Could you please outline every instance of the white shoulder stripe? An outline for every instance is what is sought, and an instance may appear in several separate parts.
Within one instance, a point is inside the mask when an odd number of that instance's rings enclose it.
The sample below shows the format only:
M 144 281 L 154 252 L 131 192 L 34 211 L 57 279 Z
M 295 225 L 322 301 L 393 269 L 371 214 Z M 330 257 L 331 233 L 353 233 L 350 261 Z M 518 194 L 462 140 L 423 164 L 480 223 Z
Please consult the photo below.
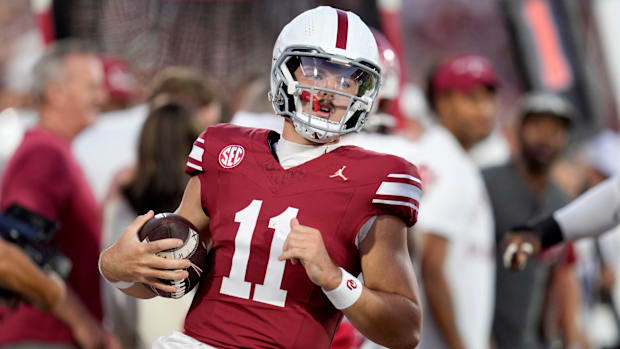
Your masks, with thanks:
M 194 145 L 190 154 L 189 157 L 199 162 L 202 162 L 202 158 L 204 151 L 204 149 L 196 145 Z
M 197 142 L 204 144 L 204 139 L 199 137 L 198 139 L 197 137 Z
M 389 174 L 388 177 L 393 178 L 401 178 L 408 179 L 417 183 L 422 183 L 421 180 L 417 178 L 407 174 Z
M 422 193 L 420 189 L 416 186 L 410 184 L 394 182 L 382 182 L 375 195 L 385 195 L 406 197 L 414 200 L 419 201 Z
M 203 171 L 202 167 L 199 166 L 192 163 L 188 161 L 186 164 L 187 166 L 200 171 Z
M 418 206 L 415 205 L 409 202 L 400 201 L 390 200 L 373 199 L 372 202 L 375 203 L 393 205 L 401 205 L 413 208 L 414 210 L 418 211 Z

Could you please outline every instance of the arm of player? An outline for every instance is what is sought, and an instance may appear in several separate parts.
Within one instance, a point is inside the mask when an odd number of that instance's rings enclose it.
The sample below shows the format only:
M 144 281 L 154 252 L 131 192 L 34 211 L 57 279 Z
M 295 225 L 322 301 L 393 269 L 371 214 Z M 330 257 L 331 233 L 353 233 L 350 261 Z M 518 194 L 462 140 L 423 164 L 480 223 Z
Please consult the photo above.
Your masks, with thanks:
M 441 236 L 430 233 L 421 233 L 422 238 L 421 251 L 421 275 L 425 289 L 429 307 L 435 318 L 440 331 L 449 347 L 453 349 L 459 349 L 464 348 L 464 346 L 457 328 L 455 317 L 451 291 L 445 276 L 444 267 L 447 251 L 449 247 L 449 240 Z
M 125 231 L 116 243 L 109 248 L 102 252 L 100 259 L 101 272 L 105 278 L 112 282 L 122 281 L 127 282 L 136 282 L 133 286 L 121 290 L 126 294 L 138 298 L 151 298 L 155 296 L 153 292 L 142 284 L 146 284 L 166 292 L 176 292 L 175 287 L 163 283 L 158 279 L 181 280 L 187 277 L 188 273 L 183 269 L 190 268 L 190 260 L 182 259 L 167 259 L 157 256 L 157 252 L 181 246 L 183 242 L 178 239 L 164 239 L 146 243 L 140 242 L 136 234 L 144 223 L 154 216 L 152 210 L 146 214 L 138 217 Z M 200 180 L 196 176 L 191 178 L 186 187 L 182 201 L 176 213 L 186 218 L 202 231 L 208 226 L 209 219 L 202 209 L 200 201 Z
M 407 248 L 407 230 L 405 224 L 398 218 L 386 215 L 378 217 L 359 247 L 365 284 L 360 297 L 354 304 L 343 310 L 350 322 L 366 337 L 379 344 L 392 348 L 413 348 L 418 344 L 420 337 L 422 311 L 418 296 L 418 287 L 410 257 Z M 278 258 L 282 260 L 289 259 L 293 262 L 301 261 L 310 279 L 317 285 L 328 291 L 335 289 L 340 284 L 342 276 L 340 269 L 331 259 L 323 242 L 320 231 L 300 224 L 295 218 L 291 222 L 291 230 L 283 246 L 283 254 Z
M 569 204 L 555 212 L 553 216 L 560 228 L 564 240 L 570 241 L 585 237 L 593 237 L 601 234 L 620 224 L 620 176 L 616 176 L 601 183 L 589 190 Z
M 504 241 L 502 250 L 505 267 L 523 268 L 527 261 L 529 255 L 538 253 L 540 249 L 547 248 L 564 241 L 570 241 L 585 237 L 595 237 L 609 230 L 620 223 L 620 176 L 616 176 L 605 181 L 592 188 L 566 206 L 558 210 L 553 214 L 534 224 L 527 230 L 517 231 L 508 235 Z

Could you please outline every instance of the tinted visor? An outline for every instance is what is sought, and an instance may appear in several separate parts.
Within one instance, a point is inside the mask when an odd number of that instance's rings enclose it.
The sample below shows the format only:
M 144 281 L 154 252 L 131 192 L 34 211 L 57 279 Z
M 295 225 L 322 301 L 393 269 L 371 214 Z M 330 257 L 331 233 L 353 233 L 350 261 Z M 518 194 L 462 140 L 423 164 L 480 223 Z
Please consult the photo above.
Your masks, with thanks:
M 323 58 L 303 56 L 297 56 L 292 60 L 294 65 L 289 65 L 293 74 L 294 78 L 301 84 L 320 88 L 333 90 L 359 97 L 364 95 L 369 89 L 372 90 L 375 84 L 375 78 L 371 73 L 353 65 L 349 65 L 332 62 Z

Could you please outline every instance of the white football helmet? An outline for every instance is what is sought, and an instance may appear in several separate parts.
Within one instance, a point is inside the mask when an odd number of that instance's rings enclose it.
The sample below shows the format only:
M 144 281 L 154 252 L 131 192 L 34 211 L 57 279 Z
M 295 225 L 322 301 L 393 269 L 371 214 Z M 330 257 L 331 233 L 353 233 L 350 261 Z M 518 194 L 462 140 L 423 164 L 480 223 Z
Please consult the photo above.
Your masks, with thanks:
M 376 42 L 371 31 L 356 14 L 323 6 L 302 13 L 283 28 L 274 47 L 271 74 L 271 88 L 269 97 L 277 114 L 291 118 L 296 131 L 305 138 L 316 143 L 325 143 L 335 140 L 338 136 L 355 131 L 360 131 L 377 97 L 380 81 L 379 55 Z

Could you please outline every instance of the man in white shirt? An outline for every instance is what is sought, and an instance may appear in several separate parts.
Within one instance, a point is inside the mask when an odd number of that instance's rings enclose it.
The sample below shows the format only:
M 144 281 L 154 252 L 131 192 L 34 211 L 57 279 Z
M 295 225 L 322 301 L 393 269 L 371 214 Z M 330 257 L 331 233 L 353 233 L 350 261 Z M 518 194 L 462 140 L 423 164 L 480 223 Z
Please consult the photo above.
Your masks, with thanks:
M 424 196 L 415 235 L 418 243 L 421 273 L 426 305 L 421 348 L 439 349 L 444 348 L 488 348 L 489 344 L 494 298 L 494 227 L 490 203 L 479 171 L 467 152 L 475 144 L 486 137 L 491 131 L 495 115 L 497 77 L 489 61 L 482 57 L 474 55 L 461 55 L 444 60 L 429 77 L 428 88 L 429 103 L 436 113 L 438 123 L 427 130 L 405 158 L 418 165 L 424 184 Z
M 429 101 L 437 115 L 437 122 L 426 129 L 418 139 L 411 141 L 395 135 L 369 134 L 352 135 L 343 140 L 346 144 L 354 144 L 375 151 L 401 156 L 416 165 L 422 178 L 424 189 L 418 221 L 414 233 L 409 235 L 411 247 L 417 245 L 418 250 L 410 254 L 419 256 L 425 301 L 423 332 L 419 349 L 467 348 L 477 349 L 489 347 L 494 302 L 495 252 L 493 217 L 486 190 L 479 170 L 468 154 L 469 148 L 488 135 L 492 128 L 495 111 L 494 91 L 496 84 L 496 76 L 489 62 L 484 58 L 472 55 L 453 57 L 442 63 L 431 76 L 429 84 Z M 367 342 L 363 349 L 376 349 L 377 345 Z

